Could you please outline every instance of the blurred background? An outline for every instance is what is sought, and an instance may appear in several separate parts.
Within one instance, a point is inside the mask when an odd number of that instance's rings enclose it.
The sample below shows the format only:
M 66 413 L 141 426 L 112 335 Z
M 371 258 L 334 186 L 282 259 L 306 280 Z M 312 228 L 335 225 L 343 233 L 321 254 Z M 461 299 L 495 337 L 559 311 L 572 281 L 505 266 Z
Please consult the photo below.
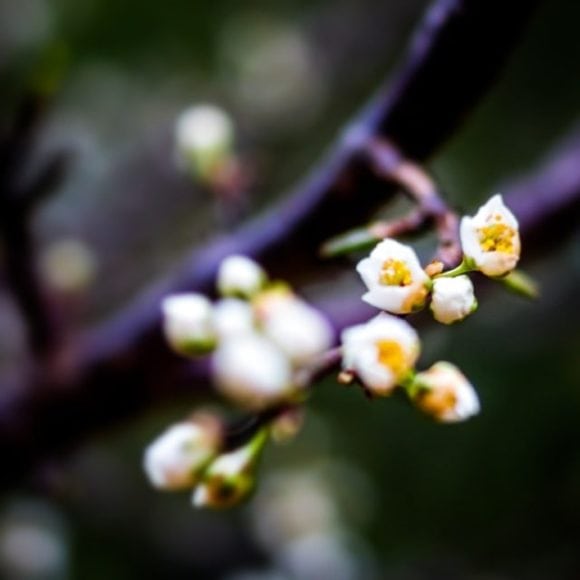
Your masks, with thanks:
M 511 579 L 578 578 L 580 572 L 580 327 L 580 234 L 531 262 L 524 253 L 522 266 L 542 282 L 542 298 L 533 304 L 497 291 L 482 297 L 478 314 L 454 329 L 430 327 L 424 334 L 423 365 L 442 359 L 456 362 L 474 382 L 482 399 L 483 414 L 462 426 L 433 425 L 399 399 L 370 402 L 358 390 L 340 389 L 331 380 L 316 389 L 302 434 L 287 446 L 267 449 L 257 493 L 250 503 L 227 513 L 194 512 L 187 496 L 156 493 L 147 484 L 140 465 L 144 447 L 159 431 L 191 410 L 198 400 L 165 407 L 90 442 L 58 469 L 57 483 L 44 495 L 21 489 L 3 498 L 0 508 L 0 577 L 11 579 L 223 578 L 228 580 L 343 579 Z M 133 0 L 0 0 L 0 116 L 5 124 L 27 85 L 45 74 L 59 81 L 37 154 L 63 147 L 71 155 L 66 181 L 38 215 L 35 226 L 43 247 L 42 264 L 52 285 L 75 289 L 74 323 L 80 326 L 105 318 L 197 244 L 268 205 L 308 169 L 396 63 L 427 3 L 421 0 L 200 1 L 174 0 L 162 4 Z M 469 211 L 514 176 L 532 168 L 577 122 L 580 94 L 578 24 L 580 4 L 572 0 L 544 1 L 494 91 L 431 165 L 454 204 Z M 237 165 L 224 178 L 242 185 L 233 199 L 229 187 L 195 183 L 186 172 L 175 171 L 173 127 L 181 111 L 199 102 L 220 106 L 233 120 Z M 23 362 L 23 331 L 10 299 L 0 294 L 0 362 L 5 370 Z M 353 269 L 327 284 L 357 294 L 362 290 Z M 302 290 L 313 297 L 329 290 L 324 281 Z M 418 244 L 427 256 L 429 244 Z

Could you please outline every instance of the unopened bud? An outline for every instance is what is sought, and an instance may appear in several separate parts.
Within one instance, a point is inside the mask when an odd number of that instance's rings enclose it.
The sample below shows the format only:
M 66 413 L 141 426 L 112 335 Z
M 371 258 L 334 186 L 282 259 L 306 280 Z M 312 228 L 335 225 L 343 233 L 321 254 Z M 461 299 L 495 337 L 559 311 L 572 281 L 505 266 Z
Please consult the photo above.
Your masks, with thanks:
M 222 261 L 218 272 L 217 281 L 217 286 L 220 293 L 224 296 L 230 296 L 246 298 L 250 298 L 262 289 L 267 278 L 265 272 L 254 260 L 242 255 L 231 255 Z
M 172 295 L 164 299 L 162 304 L 163 318 L 163 327 L 166 338 L 171 346 L 175 351 L 185 355 L 195 355 L 204 354 L 214 349 L 216 345 L 216 336 L 214 328 L 212 305 L 206 297 L 200 294 L 192 293 Z
M 197 422 L 184 422 L 173 425 L 149 445 L 145 452 L 144 461 L 144 468 L 152 485 L 160 489 L 171 490 L 177 490 L 192 487 L 197 483 L 201 474 L 211 459 L 216 455 L 220 442 L 220 431 L 216 423 L 211 423 L 206 420 Z
M 179 161 L 184 168 L 199 178 L 205 181 L 212 181 L 215 173 L 230 157 L 234 138 L 234 126 L 229 116 L 221 109 L 213 105 L 198 105 L 189 108 L 182 113 L 176 122 L 175 131 L 176 144 Z
M 267 438 L 267 430 L 262 428 L 249 443 L 234 451 L 220 455 L 208 467 L 201 482 L 193 493 L 192 502 L 195 507 L 205 507 L 217 509 L 223 509 L 235 506 L 249 496 L 255 485 L 257 465 Z
M 438 362 L 426 371 L 416 374 L 413 383 L 409 388 L 413 401 L 425 413 L 442 422 L 458 422 L 466 420 L 480 412 L 480 405 L 478 396 L 471 384 L 458 368 L 448 362 Z

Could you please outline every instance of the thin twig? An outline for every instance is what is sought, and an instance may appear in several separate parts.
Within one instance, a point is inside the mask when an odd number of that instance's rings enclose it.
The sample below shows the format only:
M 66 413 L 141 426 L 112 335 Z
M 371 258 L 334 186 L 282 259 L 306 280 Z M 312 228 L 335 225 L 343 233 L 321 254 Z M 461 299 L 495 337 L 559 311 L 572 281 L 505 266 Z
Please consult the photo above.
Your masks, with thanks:
M 376 139 L 369 143 L 368 152 L 373 168 L 380 176 L 402 187 L 416 205 L 415 209 L 409 214 L 399 219 L 375 224 L 369 228 L 372 234 L 385 238 L 403 234 L 416 233 L 434 224 L 439 242 L 436 256 L 445 266 L 452 268 L 460 262 L 462 253 L 458 229 L 458 217 L 454 210 L 446 203 L 435 181 L 418 163 L 405 158 L 393 144 L 381 139 Z
M 206 364 L 187 364 L 169 351 L 161 337 L 159 301 L 166 293 L 187 289 L 210 292 L 220 260 L 231 252 L 242 252 L 260 259 L 273 275 L 293 279 L 303 273 L 325 273 L 315 251 L 325 239 L 363 222 L 395 191 L 360 162 L 360 154 L 369 139 L 380 137 L 394 142 L 407 158 L 422 160 L 442 144 L 491 85 L 508 56 L 532 10 L 535 1 L 473 0 L 436 0 L 420 28 L 398 75 L 345 132 L 341 140 L 316 171 L 272 212 L 253 221 L 230 237 L 223 237 L 193 255 L 174 276 L 160 283 L 106 324 L 76 341 L 76 351 L 69 353 L 73 364 L 67 377 L 19 377 L 12 383 L 4 383 L 0 400 L 0 453 L 4 459 L 0 485 L 8 486 L 45 460 L 79 443 L 94 432 L 119 423 L 162 400 L 174 399 L 178 394 L 196 394 L 208 388 L 208 369 Z M 334 322 L 339 328 L 353 313 L 342 308 Z M 493 31 L 494 43 L 488 42 Z

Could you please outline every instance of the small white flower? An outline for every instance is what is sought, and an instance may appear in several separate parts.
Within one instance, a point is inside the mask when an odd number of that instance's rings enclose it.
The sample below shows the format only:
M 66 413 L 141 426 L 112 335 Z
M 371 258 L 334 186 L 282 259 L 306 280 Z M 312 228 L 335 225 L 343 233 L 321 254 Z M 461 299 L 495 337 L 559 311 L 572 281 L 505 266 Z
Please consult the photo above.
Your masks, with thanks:
M 266 275 L 263 269 L 253 260 L 243 255 L 231 255 L 222 261 L 218 272 L 217 281 L 217 286 L 220 293 L 225 296 L 238 296 L 246 298 L 252 297 L 263 287 L 266 280 Z
M 197 482 L 201 473 L 209 461 L 213 458 L 217 451 L 218 441 L 217 431 L 191 422 L 184 422 L 173 425 L 147 447 L 144 457 L 144 468 L 151 483 L 157 488 L 169 490 L 175 490 L 193 487 Z
M 475 298 L 473 285 L 468 276 L 462 275 L 457 277 L 449 278 L 444 277 L 436 278 L 433 282 L 431 308 L 434 318 L 438 321 L 444 324 L 450 324 L 463 319 L 473 312 L 477 307 L 477 302 Z
M 374 394 L 385 396 L 390 394 L 400 381 L 404 379 L 413 368 L 420 351 L 420 344 L 417 334 L 413 328 L 405 321 L 385 313 L 381 313 L 367 323 L 351 327 L 342 332 L 341 336 L 343 348 L 343 367 L 356 373 L 367 389 Z
M 211 463 L 204 474 L 203 479 L 193 492 L 192 502 L 195 507 L 207 507 L 217 509 L 229 508 L 246 498 L 255 486 L 255 469 L 267 438 L 267 430 L 262 430 L 257 433 L 252 440 L 242 447 L 230 452 L 222 454 Z
M 357 269 L 368 289 L 362 298 L 366 302 L 378 308 L 397 314 L 407 314 L 423 307 L 427 298 L 430 279 L 421 266 L 413 249 L 392 239 L 385 239 L 376 246 L 368 257 L 358 263 Z
M 503 202 L 502 195 L 494 195 L 473 217 L 466 216 L 462 218 L 460 230 L 461 243 L 465 256 L 474 262 L 476 268 L 486 275 L 492 277 L 505 275 L 515 268 L 520 256 L 521 246 L 517 219 Z
M 178 117 L 175 127 L 175 135 L 177 151 L 181 163 L 187 168 L 192 170 L 201 177 L 207 178 L 219 162 L 228 156 L 233 143 L 234 129 L 231 119 L 223 110 L 213 105 L 196 105 L 187 109 Z
M 163 330 L 169 343 L 177 352 L 188 355 L 202 354 L 215 348 L 216 338 L 213 320 L 213 309 L 209 300 L 204 295 L 193 293 L 170 295 L 162 301 L 163 323 Z
M 251 305 L 246 301 L 235 298 L 224 298 L 216 303 L 214 307 L 214 322 L 216 333 L 220 340 L 224 340 L 233 336 L 250 332 L 254 329 L 254 317 Z
M 326 351 L 331 346 L 333 338 L 333 330 L 326 318 L 316 309 L 297 297 L 291 297 L 286 300 L 280 300 L 275 303 L 263 321 L 263 331 L 290 359 L 296 365 L 301 365 Z
M 213 369 L 218 389 L 226 396 L 241 405 L 256 410 L 267 407 L 285 400 L 292 392 L 292 371 L 290 363 L 287 358 L 272 342 L 256 333 L 232 336 L 223 342 L 216 351 L 213 360 Z
M 479 399 L 472 385 L 457 367 L 447 362 L 438 362 L 426 371 L 416 374 L 414 384 L 418 389 L 414 399 L 419 408 L 439 421 L 444 422 L 457 422 L 466 420 L 479 413 L 480 409 Z

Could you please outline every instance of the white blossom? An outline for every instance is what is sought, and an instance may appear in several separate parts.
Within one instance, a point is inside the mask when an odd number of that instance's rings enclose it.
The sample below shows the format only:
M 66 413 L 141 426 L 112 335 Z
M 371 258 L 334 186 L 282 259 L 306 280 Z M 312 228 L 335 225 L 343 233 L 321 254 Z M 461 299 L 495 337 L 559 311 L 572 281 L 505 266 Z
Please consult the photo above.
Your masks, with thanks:
M 404 379 L 412 369 L 419 355 L 420 345 L 417 334 L 413 328 L 405 321 L 385 313 L 381 313 L 367 323 L 351 327 L 342 332 L 341 336 L 343 348 L 343 367 L 347 370 L 354 371 L 368 390 L 374 394 L 385 396 L 390 394 L 400 381 Z
M 146 448 L 144 459 L 144 468 L 151 483 L 157 488 L 169 490 L 174 490 L 192 487 L 196 484 L 203 469 L 215 454 L 217 450 L 218 442 L 217 431 L 213 430 L 202 424 L 197 424 L 193 422 L 183 422 L 171 426 Z
M 213 309 L 211 303 L 205 296 L 195 293 L 185 293 L 167 296 L 162 302 L 163 322 L 163 329 L 167 340 L 176 351 L 186 355 L 199 354 L 210 351 L 215 346 L 216 338 L 213 319 Z
M 450 324 L 463 319 L 473 312 L 477 307 L 477 302 L 475 298 L 473 285 L 469 277 L 465 275 L 450 278 L 445 277 L 437 278 L 433 281 L 431 308 L 434 318 L 438 321 L 445 324 Z
M 416 375 L 414 383 L 418 389 L 414 398 L 418 407 L 441 422 L 457 422 L 466 420 L 480 412 L 480 403 L 476 392 L 470 383 L 457 367 L 447 362 L 438 362 L 427 370 Z
M 184 167 L 192 170 L 202 177 L 208 177 L 217 164 L 227 156 L 232 146 L 234 135 L 233 123 L 227 113 L 220 108 L 210 104 L 194 105 L 187 109 L 178 117 L 175 127 L 175 133 L 176 147 L 180 162 Z
M 261 290 L 266 280 L 266 275 L 263 269 L 253 260 L 243 255 L 231 255 L 222 261 L 218 272 L 217 281 L 217 286 L 220 293 L 225 296 L 240 296 L 246 298 L 251 297 Z
M 285 300 L 275 302 L 263 321 L 263 331 L 290 359 L 296 365 L 304 364 L 326 351 L 331 346 L 333 338 L 333 330 L 328 321 L 323 314 L 299 298 L 293 296 Z
M 214 306 L 213 318 L 216 333 L 220 340 L 224 340 L 233 336 L 250 332 L 254 329 L 254 314 L 251 306 L 247 301 L 235 298 L 225 298 L 218 301 Z
M 505 275 L 515 268 L 520 256 L 521 246 L 517 219 L 503 202 L 502 195 L 494 195 L 472 218 L 467 216 L 462 218 L 460 229 L 461 243 L 465 256 L 473 262 L 476 268 L 487 276 L 496 277 Z
M 376 246 L 368 257 L 358 263 L 357 269 L 368 289 L 362 298 L 366 302 L 378 308 L 397 314 L 404 314 L 412 312 L 423 307 L 427 297 L 430 284 L 430 278 L 421 267 L 418 259 L 413 249 L 392 239 L 385 239 Z
M 260 409 L 280 402 L 287 398 L 292 392 L 292 371 L 290 363 L 286 356 L 269 340 L 257 333 L 250 333 L 234 336 L 226 340 L 218 347 L 213 358 L 213 369 L 217 388 L 225 395 L 240 405 L 253 409 Z

